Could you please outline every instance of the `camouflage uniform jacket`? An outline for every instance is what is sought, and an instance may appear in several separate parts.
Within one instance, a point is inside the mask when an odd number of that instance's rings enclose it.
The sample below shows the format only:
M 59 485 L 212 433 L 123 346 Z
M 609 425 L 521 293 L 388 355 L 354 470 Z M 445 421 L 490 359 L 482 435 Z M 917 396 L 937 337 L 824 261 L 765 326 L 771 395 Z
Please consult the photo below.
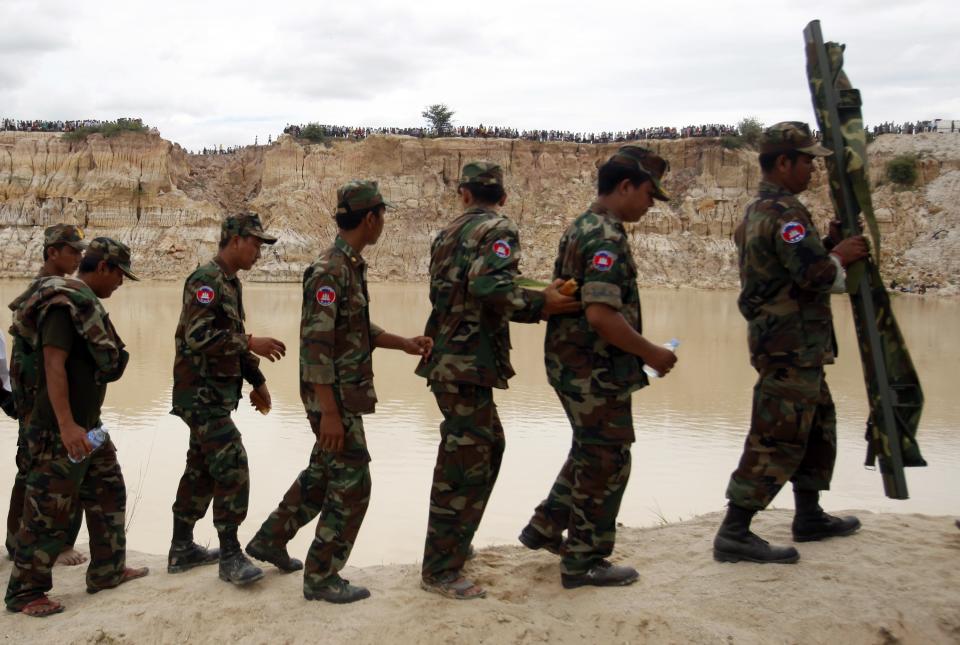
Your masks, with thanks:
M 28 388 L 32 388 L 30 395 L 36 396 L 40 371 L 39 335 L 46 313 L 53 307 L 60 306 L 66 308 L 77 332 L 87 343 L 87 348 L 96 367 L 95 378 L 96 383 L 103 384 L 118 380 L 125 370 L 129 357 L 124 344 L 117 333 L 99 299 L 83 281 L 70 277 L 51 276 L 37 278 L 24 293 L 10 305 L 17 306 L 10 331 L 24 355 L 32 357 L 15 370 L 19 374 L 15 377 Z M 32 404 L 24 410 L 32 410 Z
M 373 413 L 377 399 L 373 383 L 372 355 L 374 338 L 384 331 L 370 322 L 365 260 L 339 235 L 332 246 L 325 251 L 306 269 L 303 279 L 303 297 L 300 338 L 300 375 L 302 396 L 308 415 L 319 411 L 312 384 L 328 384 L 333 386 L 339 405 L 347 411 L 356 414 Z
M 249 340 L 244 328 L 245 313 L 243 308 L 241 283 L 235 275 L 228 276 L 218 257 L 194 271 L 184 282 L 181 314 L 175 334 L 175 352 L 172 414 L 180 416 L 205 416 L 209 418 L 226 415 L 238 407 L 243 379 L 256 388 L 266 380 L 259 368 L 259 360 L 249 349 Z
M 39 362 L 40 352 L 35 351 L 12 327 L 10 331 L 13 339 L 10 360 L 10 377 L 12 389 L 19 417 L 22 421 L 28 417 L 36 397 L 39 381 Z M 48 276 L 38 275 L 20 295 L 8 305 L 15 317 L 22 306 L 36 290 L 43 279 Z
M 518 229 L 512 221 L 492 210 L 471 208 L 436 235 L 431 248 L 430 277 L 430 298 L 432 309 L 424 333 L 435 340 L 431 357 L 419 365 L 415 372 L 437 387 L 441 384 L 470 384 L 489 387 L 506 388 L 508 379 L 515 374 L 509 359 L 510 342 L 508 322 L 539 322 L 545 297 L 537 291 L 519 288 L 515 283 L 519 271 L 520 249 Z
M 642 333 L 641 305 L 637 283 L 637 270 L 622 221 L 595 202 L 569 225 L 560 241 L 558 255 L 554 265 L 553 278 L 575 279 L 580 287 L 577 294 L 585 307 L 591 304 L 604 304 L 616 309 L 638 333 Z M 549 382 L 555 389 L 565 392 L 612 396 L 633 392 L 647 385 L 648 381 L 639 358 L 608 343 L 591 327 L 583 313 L 550 316 L 545 339 L 545 364 Z
M 758 198 L 747 206 L 744 217 L 734 236 L 739 252 L 741 291 L 738 301 L 739 309 L 748 322 L 748 342 L 752 365 L 758 369 L 781 365 L 810 367 L 833 363 L 836 353 L 829 294 L 839 271 L 829 256 L 807 210 L 792 192 L 764 180 L 760 183 Z

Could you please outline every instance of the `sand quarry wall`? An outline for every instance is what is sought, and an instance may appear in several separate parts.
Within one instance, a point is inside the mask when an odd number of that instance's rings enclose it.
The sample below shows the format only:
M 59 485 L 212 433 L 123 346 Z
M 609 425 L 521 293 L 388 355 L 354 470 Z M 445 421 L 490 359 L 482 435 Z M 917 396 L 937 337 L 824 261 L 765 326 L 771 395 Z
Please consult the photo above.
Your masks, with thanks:
M 43 227 L 60 221 L 85 225 L 89 236 L 108 235 L 132 245 L 136 271 L 151 278 L 178 279 L 216 251 L 219 221 L 226 213 L 243 208 L 257 211 L 280 240 L 251 273 L 250 280 L 297 281 L 306 265 L 332 240 L 335 230 L 332 215 L 337 185 L 355 177 L 376 178 L 386 197 L 396 205 L 380 243 L 366 252 L 374 280 L 422 281 L 427 276 L 431 235 L 458 214 L 455 190 L 460 167 L 469 160 L 483 158 L 499 162 L 505 169 L 509 196 L 505 211 L 520 225 L 525 276 L 548 278 L 560 235 L 568 223 L 587 206 L 595 192 L 596 166 L 618 146 L 505 140 L 421 139 L 390 136 L 307 145 L 285 136 L 272 145 L 247 148 L 232 155 L 194 156 L 156 135 L 126 134 L 110 139 L 95 134 L 80 142 L 65 141 L 55 134 L 0 132 L 0 277 L 24 277 L 35 273 L 41 252 Z M 709 138 L 646 143 L 671 162 L 666 185 L 673 199 L 655 205 L 642 221 L 629 228 L 642 284 L 726 289 L 738 284 L 732 233 L 760 178 L 754 152 L 725 149 Z M 875 205 L 884 236 L 884 278 L 913 287 L 925 285 L 947 295 L 960 290 L 960 135 L 913 135 L 885 135 L 870 147 Z M 905 151 L 920 156 L 920 179 L 912 190 L 896 190 L 883 177 L 886 161 Z M 833 214 L 822 172 L 803 199 L 822 228 Z

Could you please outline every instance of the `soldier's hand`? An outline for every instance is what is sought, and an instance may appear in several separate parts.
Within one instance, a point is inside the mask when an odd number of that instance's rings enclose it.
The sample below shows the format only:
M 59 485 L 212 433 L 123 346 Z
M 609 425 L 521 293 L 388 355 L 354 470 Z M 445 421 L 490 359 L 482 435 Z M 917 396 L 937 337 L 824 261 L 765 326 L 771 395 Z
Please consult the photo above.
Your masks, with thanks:
M 658 372 L 662 377 L 671 371 L 677 361 L 677 355 L 672 351 L 664 347 L 657 345 L 652 345 L 646 355 L 641 357 L 645 363 Z
M 335 453 L 339 453 L 343 450 L 344 438 L 344 430 L 341 418 L 338 414 L 323 414 L 320 419 L 318 439 L 318 443 L 322 451 Z
M 861 235 L 855 235 L 841 241 L 831 250 L 831 254 L 835 255 L 840 261 L 843 267 L 847 267 L 851 264 L 868 256 L 869 254 L 869 247 L 866 238 Z
M 835 244 L 839 242 L 842 238 L 842 229 L 841 231 L 842 222 L 838 219 L 834 219 L 830 221 L 828 229 L 828 235 L 831 241 Z
M 92 451 L 92 447 L 87 438 L 87 432 L 80 426 L 75 423 L 71 423 L 60 428 L 61 439 L 68 455 L 74 460 L 79 461 L 87 457 Z
M 432 338 L 424 336 L 418 336 L 412 338 L 406 339 L 404 350 L 407 354 L 423 356 L 425 358 L 429 357 L 433 347 L 433 342 Z
M 269 412 L 272 407 L 272 401 L 271 396 L 265 382 L 258 387 L 252 390 L 249 394 L 251 405 L 260 412 L 265 415 Z
M 286 350 L 284 343 L 276 339 L 268 337 L 256 337 L 251 335 L 249 339 L 249 349 L 255 354 L 267 358 L 272 362 L 276 361 L 285 356 Z
M 556 279 L 542 291 L 545 297 L 545 303 L 542 311 L 545 318 L 556 314 L 575 313 L 580 311 L 581 307 L 581 303 L 576 299 L 570 296 L 566 296 L 560 293 L 559 289 L 566 281 L 562 279 Z

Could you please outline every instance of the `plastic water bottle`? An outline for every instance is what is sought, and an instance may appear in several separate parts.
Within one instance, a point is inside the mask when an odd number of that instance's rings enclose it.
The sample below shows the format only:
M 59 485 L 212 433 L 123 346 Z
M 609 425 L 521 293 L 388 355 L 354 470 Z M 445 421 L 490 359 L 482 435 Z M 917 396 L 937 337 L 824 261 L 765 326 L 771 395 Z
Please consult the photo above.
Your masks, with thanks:
M 109 437 L 107 429 L 102 425 L 101 425 L 87 431 L 87 440 L 91 445 L 92 449 L 90 454 L 97 450 L 100 446 L 104 444 Z M 81 463 L 86 457 L 79 459 L 75 459 L 71 456 L 68 456 L 69 460 L 74 463 Z
M 643 368 L 644 372 L 651 378 L 658 378 L 662 375 L 657 370 L 644 363 Z M 674 338 L 663 345 L 666 348 L 672 352 L 676 351 L 680 344 L 680 340 Z

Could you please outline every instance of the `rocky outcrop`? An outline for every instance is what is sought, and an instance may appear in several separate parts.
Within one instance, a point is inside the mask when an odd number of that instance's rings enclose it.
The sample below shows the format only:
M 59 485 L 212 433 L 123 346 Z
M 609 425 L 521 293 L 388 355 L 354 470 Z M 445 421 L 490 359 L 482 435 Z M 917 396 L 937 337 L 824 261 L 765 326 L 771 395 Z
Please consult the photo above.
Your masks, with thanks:
M 505 211 L 520 225 L 525 276 L 548 277 L 559 238 L 566 225 L 587 206 L 594 193 L 596 168 L 617 146 L 504 140 L 422 139 L 378 135 L 361 142 L 303 145 L 287 136 L 271 146 L 252 147 L 232 155 L 194 156 L 155 135 L 128 134 L 108 139 L 95 134 L 83 142 L 64 142 L 58 135 L 0 132 L 0 276 L 31 276 L 39 262 L 43 226 L 63 221 L 84 225 L 89 235 L 111 235 L 133 246 L 137 271 L 154 278 L 176 279 L 215 252 L 222 215 L 244 207 L 259 212 L 280 240 L 251 273 L 252 280 L 298 281 L 304 267 L 334 236 L 333 210 L 337 185 L 356 177 L 377 178 L 387 199 L 394 203 L 381 243 L 367 251 L 372 279 L 420 281 L 427 275 L 431 235 L 458 212 L 455 188 L 460 168 L 467 160 L 483 158 L 499 162 L 506 171 L 509 196 Z M 656 205 L 630 232 L 643 285 L 732 287 L 737 281 L 732 233 L 760 178 L 753 152 L 723 149 L 715 140 L 687 139 L 647 143 L 672 164 L 665 184 L 674 199 Z M 957 213 L 960 181 L 960 138 L 947 135 L 886 136 L 871 146 L 876 206 L 884 233 L 884 273 L 904 284 L 930 284 L 952 291 L 960 284 L 960 268 L 951 251 L 958 243 Z M 907 150 L 921 156 L 921 178 L 915 190 L 897 191 L 882 181 L 884 161 Z M 802 195 L 818 222 L 824 226 L 833 213 L 823 184 Z

